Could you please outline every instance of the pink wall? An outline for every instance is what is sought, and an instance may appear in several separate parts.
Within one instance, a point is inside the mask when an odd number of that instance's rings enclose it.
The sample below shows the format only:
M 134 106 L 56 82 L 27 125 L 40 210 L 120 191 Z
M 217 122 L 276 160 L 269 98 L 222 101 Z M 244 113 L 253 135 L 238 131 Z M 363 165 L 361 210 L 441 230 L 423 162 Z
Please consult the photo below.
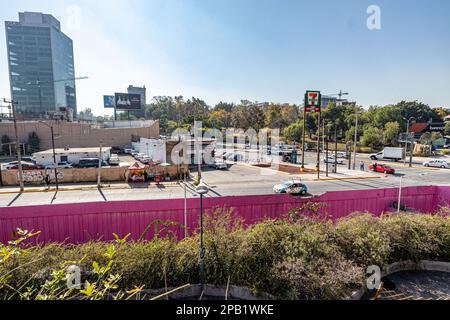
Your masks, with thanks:
M 149 224 L 156 220 L 173 221 L 183 224 L 184 218 L 184 200 L 180 199 L 170 200 L 127 201 L 54 205 L 4 208 L 0 208 L 0 241 L 5 242 L 10 239 L 13 231 L 18 227 L 29 230 L 38 230 L 43 231 L 38 240 L 43 242 L 64 241 L 71 243 L 77 243 L 100 239 L 109 240 L 113 239 L 112 232 L 124 236 L 131 232 L 131 239 L 138 239 Z M 259 196 L 213 197 L 204 199 L 204 207 L 206 211 L 216 208 L 233 208 L 234 212 L 243 218 L 246 224 L 252 224 L 268 218 L 277 218 L 308 200 L 282 195 L 265 195 Z M 390 210 L 390 206 L 395 202 L 398 196 L 398 189 L 380 189 L 377 190 L 329 192 L 313 200 L 327 204 L 326 212 L 330 219 L 337 219 L 357 211 L 367 211 L 377 215 Z M 450 187 L 412 187 L 403 189 L 402 203 L 421 212 L 435 212 L 440 204 L 450 203 Z M 199 211 L 199 199 L 188 199 L 188 227 L 193 230 L 198 227 Z M 171 229 L 179 236 L 183 235 L 182 226 Z M 153 237 L 153 227 L 147 235 L 146 239 Z

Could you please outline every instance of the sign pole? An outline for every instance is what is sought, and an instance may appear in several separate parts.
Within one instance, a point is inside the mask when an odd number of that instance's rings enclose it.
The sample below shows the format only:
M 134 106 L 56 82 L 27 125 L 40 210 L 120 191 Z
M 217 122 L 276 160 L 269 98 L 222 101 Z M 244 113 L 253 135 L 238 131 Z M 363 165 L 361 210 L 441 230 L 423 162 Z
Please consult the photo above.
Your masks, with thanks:
M 321 111 L 318 112 L 318 118 L 317 116 L 318 122 L 317 126 L 318 128 L 317 147 L 317 170 L 318 180 L 320 180 L 320 152 L 321 132 L 320 128 L 321 122 Z
M 305 156 L 305 146 L 306 128 L 306 104 L 307 98 L 305 95 L 305 100 L 303 114 L 303 118 L 302 137 L 302 159 L 301 172 L 304 172 Z

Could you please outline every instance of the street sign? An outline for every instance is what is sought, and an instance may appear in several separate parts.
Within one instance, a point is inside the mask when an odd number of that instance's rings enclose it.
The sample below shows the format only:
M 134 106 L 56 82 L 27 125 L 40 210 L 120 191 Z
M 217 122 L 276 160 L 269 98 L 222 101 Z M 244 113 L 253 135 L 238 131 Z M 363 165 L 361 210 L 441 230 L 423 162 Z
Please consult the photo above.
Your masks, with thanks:
M 418 140 L 416 139 L 415 138 L 415 134 L 410 132 L 411 133 L 400 133 L 398 140 L 398 142 L 402 143 L 409 142 L 407 143 L 413 142 Z
M 305 111 L 308 112 L 321 112 L 322 97 L 320 91 L 307 91 L 305 97 Z

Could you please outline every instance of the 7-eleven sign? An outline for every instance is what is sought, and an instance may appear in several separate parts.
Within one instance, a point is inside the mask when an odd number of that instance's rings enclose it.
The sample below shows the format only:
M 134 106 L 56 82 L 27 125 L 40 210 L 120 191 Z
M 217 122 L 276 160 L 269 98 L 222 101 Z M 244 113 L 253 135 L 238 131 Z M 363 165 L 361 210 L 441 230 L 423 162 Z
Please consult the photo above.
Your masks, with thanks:
M 306 112 L 320 112 L 321 110 L 321 103 L 322 103 L 321 99 L 321 95 L 320 91 L 307 91 L 305 97 L 305 108 Z

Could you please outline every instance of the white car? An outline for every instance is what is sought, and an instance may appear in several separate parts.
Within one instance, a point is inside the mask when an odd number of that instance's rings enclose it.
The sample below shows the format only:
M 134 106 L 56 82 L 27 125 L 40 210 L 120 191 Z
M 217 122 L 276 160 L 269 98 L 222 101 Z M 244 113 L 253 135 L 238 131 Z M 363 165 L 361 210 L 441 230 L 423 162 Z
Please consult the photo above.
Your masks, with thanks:
M 146 155 L 144 156 L 140 159 L 139 160 L 144 164 L 148 164 L 152 162 L 153 160 L 152 158 Z
M 424 162 L 423 165 L 424 167 L 428 167 L 445 168 L 449 168 L 449 163 L 443 160 L 429 160 L 431 161 Z
M 135 157 L 135 159 L 141 161 L 146 155 L 143 153 L 138 153 Z
M 347 159 L 347 153 L 345 152 L 337 152 L 337 158 L 346 159 Z
M 210 167 L 219 170 L 224 170 L 228 169 L 228 167 L 226 163 L 223 160 L 217 159 L 212 163 L 211 162 Z
M 120 163 L 120 161 L 118 155 L 113 154 L 112 156 L 111 154 L 111 156 L 108 162 L 109 162 L 110 165 L 119 165 Z
M 62 161 L 64 162 L 59 162 L 56 167 L 59 169 L 69 169 L 73 168 L 73 164 L 66 161 Z M 45 166 L 45 169 L 54 169 L 54 165 L 53 164 Z
M 338 163 L 336 164 L 340 165 L 344 164 L 344 160 L 338 158 L 335 162 L 335 157 L 333 156 L 329 156 L 327 159 L 326 157 L 323 159 L 324 163 L 327 163 L 331 164 Z

